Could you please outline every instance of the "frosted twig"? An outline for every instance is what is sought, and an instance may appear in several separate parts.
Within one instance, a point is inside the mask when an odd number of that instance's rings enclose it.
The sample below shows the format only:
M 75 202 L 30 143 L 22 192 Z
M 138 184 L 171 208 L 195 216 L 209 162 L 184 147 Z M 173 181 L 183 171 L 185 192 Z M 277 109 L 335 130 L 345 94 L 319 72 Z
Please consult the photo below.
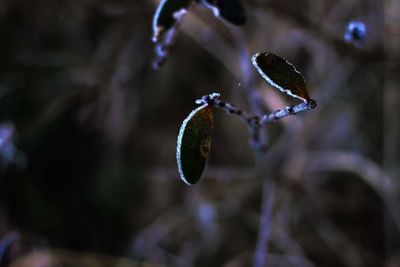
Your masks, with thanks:
M 277 110 L 271 113 L 260 116 L 249 113 L 237 108 L 232 104 L 228 102 L 225 102 L 220 99 L 220 94 L 216 93 L 211 93 L 213 94 L 206 95 L 196 101 L 196 104 L 207 104 L 223 110 L 229 114 L 236 115 L 250 127 L 260 127 L 272 121 L 276 121 L 291 115 L 295 115 L 298 113 L 309 110 L 314 109 L 317 105 L 315 100 L 311 100 L 306 103 L 302 103 L 297 105 L 287 107 L 283 109 Z

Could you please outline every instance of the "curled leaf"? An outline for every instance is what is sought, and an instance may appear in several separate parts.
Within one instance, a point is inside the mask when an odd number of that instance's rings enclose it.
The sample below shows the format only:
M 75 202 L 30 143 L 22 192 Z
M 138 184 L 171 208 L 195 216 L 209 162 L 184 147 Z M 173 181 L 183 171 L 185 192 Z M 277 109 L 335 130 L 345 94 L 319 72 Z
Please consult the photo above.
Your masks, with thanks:
M 274 54 L 269 52 L 262 53 L 257 53 L 252 56 L 252 63 L 254 66 L 265 80 L 274 87 L 287 94 L 293 97 L 300 99 L 305 102 L 309 102 L 310 98 L 308 94 L 308 90 L 304 79 L 300 72 L 296 70 L 294 66 L 285 59 Z
M 192 0 L 162 0 L 159 5 L 153 18 L 153 39 L 152 37 L 153 42 L 159 42 L 164 34 L 166 32 L 175 26 L 177 22 L 181 20 Z
M 181 179 L 188 185 L 192 185 L 198 182 L 205 167 L 206 163 L 211 147 L 211 142 L 213 127 L 213 116 L 211 106 L 205 104 L 192 111 L 182 124 L 177 141 L 177 155 L 176 153 L 178 167 Z
M 234 25 L 239 26 L 243 26 L 246 21 L 246 15 L 244 7 L 241 0 L 201 0 L 201 3 L 212 11 L 216 17 L 221 18 Z

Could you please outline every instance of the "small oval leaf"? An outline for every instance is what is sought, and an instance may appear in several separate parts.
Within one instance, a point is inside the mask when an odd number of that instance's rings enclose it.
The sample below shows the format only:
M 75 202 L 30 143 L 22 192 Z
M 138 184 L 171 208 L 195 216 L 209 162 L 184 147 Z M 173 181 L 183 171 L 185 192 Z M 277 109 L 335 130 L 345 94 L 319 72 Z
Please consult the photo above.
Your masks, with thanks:
M 221 18 L 234 25 L 239 26 L 243 26 L 247 20 L 246 15 L 244 7 L 240 0 L 201 0 L 202 4 L 213 12 L 216 17 Z
M 213 127 L 213 116 L 211 107 L 209 105 L 205 104 L 192 111 L 182 124 L 179 134 L 177 144 L 177 155 L 176 153 L 178 167 L 181 178 L 187 185 L 192 185 L 198 182 L 205 167 L 206 163 L 211 147 L 211 142 Z
M 262 53 L 256 53 L 252 58 L 252 63 L 264 79 L 270 84 L 274 87 L 287 94 L 293 97 L 300 99 L 305 102 L 309 102 L 310 98 L 308 94 L 308 90 L 304 79 L 300 72 L 296 70 L 294 66 L 285 59 L 274 54 L 269 52 Z
M 193 0 L 162 0 L 159 5 L 153 18 L 153 42 L 159 42 L 163 34 L 170 29 L 175 26 L 175 25 L 182 17 L 182 15 L 186 13 L 188 7 Z

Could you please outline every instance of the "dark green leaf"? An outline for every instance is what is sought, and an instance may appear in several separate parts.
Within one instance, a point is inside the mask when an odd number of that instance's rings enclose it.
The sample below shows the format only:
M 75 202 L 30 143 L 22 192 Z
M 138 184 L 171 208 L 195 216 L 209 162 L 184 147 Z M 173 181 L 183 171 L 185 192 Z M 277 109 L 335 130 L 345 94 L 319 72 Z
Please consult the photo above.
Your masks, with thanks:
M 258 71 L 267 82 L 276 88 L 285 93 L 293 97 L 298 98 L 305 102 L 309 102 L 310 98 L 308 94 L 308 90 L 304 79 L 300 72 L 298 72 L 294 66 L 285 59 L 274 54 L 269 52 L 268 52 L 254 54 L 252 58 L 252 62 Z
M 211 142 L 213 127 L 213 116 L 211 107 L 206 104 L 192 111 L 182 124 L 179 134 L 177 144 L 177 162 L 179 171 L 181 178 L 186 184 L 191 185 L 198 182 L 204 169 L 211 147 Z

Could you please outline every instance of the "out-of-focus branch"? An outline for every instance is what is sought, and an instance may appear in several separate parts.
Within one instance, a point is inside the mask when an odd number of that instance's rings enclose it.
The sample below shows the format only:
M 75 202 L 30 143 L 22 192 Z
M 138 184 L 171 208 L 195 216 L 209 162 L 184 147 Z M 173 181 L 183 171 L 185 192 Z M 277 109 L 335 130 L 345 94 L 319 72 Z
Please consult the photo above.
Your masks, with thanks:
M 362 258 L 360 253 L 355 246 L 347 236 L 347 235 L 330 222 L 326 221 L 327 222 L 318 223 L 317 231 L 326 244 L 331 248 L 333 252 L 337 254 L 342 261 L 348 266 L 354 267 L 363 266 L 362 262 Z
M 299 244 L 295 240 L 291 239 L 287 233 L 287 230 L 278 224 L 275 224 L 274 227 L 275 227 L 272 238 L 274 243 L 276 243 L 281 249 L 285 251 L 290 262 L 292 262 L 293 266 L 300 267 L 315 267 L 315 265 L 306 257 L 305 253 Z
M 258 238 L 254 258 L 253 267 L 262 267 L 266 266 L 267 260 L 267 255 L 268 243 L 271 231 L 272 223 L 272 212 L 275 196 L 275 186 L 273 181 L 269 182 L 265 181 L 264 184 L 262 196 L 263 196 L 261 213 L 260 218 L 260 222 L 258 234 Z
M 226 167 L 208 166 L 206 174 L 209 177 L 211 177 L 219 182 L 224 183 L 232 183 L 233 181 L 238 182 L 254 182 L 255 172 L 253 168 L 246 168 Z M 153 181 L 160 182 L 176 182 L 177 176 L 179 176 L 178 171 L 176 167 L 170 168 L 160 168 L 152 169 L 148 175 L 149 179 Z
M 361 155 L 349 152 L 309 152 L 305 154 L 308 163 L 306 167 L 308 171 L 348 171 L 356 174 L 374 189 L 383 196 L 395 196 L 398 192 L 398 184 L 390 177 L 375 163 Z
M 74 266 L 97 267 L 107 266 L 108 267 L 121 267 L 136 266 L 159 267 L 163 267 L 167 266 L 163 264 L 145 261 L 139 261 L 131 259 L 127 257 L 118 257 L 96 253 L 74 251 L 60 248 L 56 248 L 48 251 L 44 250 L 38 251 L 22 255 L 16 262 L 9 266 L 15 267 L 22 266 Z
M 209 53 L 227 70 L 238 80 L 242 79 L 240 71 L 237 64 L 232 64 L 232 60 L 236 60 L 236 53 L 230 44 L 229 44 L 222 38 L 217 34 L 214 31 L 207 23 L 203 21 L 195 14 L 190 13 L 185 17 L 185 21 L 182 24 L 180 29 L 194 41 L 200 45 L 204 49 Z M 206 39 L 204 36 L 205 34 L 207 37 Z
M 253 6 L 257 7 L 266 12 L 270 12 L 286 21 L 288 21 L 302 28 L 302 30 L 311 34 L 322 40 L 327 47 L 331 47 L 339 54 L 344 57 L 350 57 L 355 59 L 359 62 L 362 63 L 381 62 L 384 58 L 383 47 L 379 46 L 367 51 L 358 49 L 350 44 L 344 42 L 342 39 L 332 35 L 326 32 L 320 27 L 320 23 L 317 21 L 313 21 L 308 14 L 302 13 L 297 6 L 293 6 L 290 2 L 284 1 L 257 1 L 253 0 L 251 2 Z
M 130 252 L 133 256 L 139 254 L 139 256 L 155 262 L 167 262 L 167 258 L 175 262 L 174 266 L 192 266 L 190 263 L 171 253 L 163 249 L 159 244 L 163 240 L 176 228 L 181 226 L 184 222 L 184 218 L 181 215 L 185 213 L 177 207 L 175 208 L 171 208 L 167 210 L 159 216 L 145 228 L 141 232 L 137 234 L 131 245 Z
M 355 153 L 345 152 L 309 152 L 305 154 L 307 165 L 307 171 L 347 171 L 355 174 L 379 194 L 386 203 L 388 209 L 391 213 L 398 228 L 400 229 L 400 215 L 398 212 L 398 205 L 393 203 L 398 203 L 399 191 L 399 186 L 398 182 L 389 176 L 375 163 L 361 155 Z

